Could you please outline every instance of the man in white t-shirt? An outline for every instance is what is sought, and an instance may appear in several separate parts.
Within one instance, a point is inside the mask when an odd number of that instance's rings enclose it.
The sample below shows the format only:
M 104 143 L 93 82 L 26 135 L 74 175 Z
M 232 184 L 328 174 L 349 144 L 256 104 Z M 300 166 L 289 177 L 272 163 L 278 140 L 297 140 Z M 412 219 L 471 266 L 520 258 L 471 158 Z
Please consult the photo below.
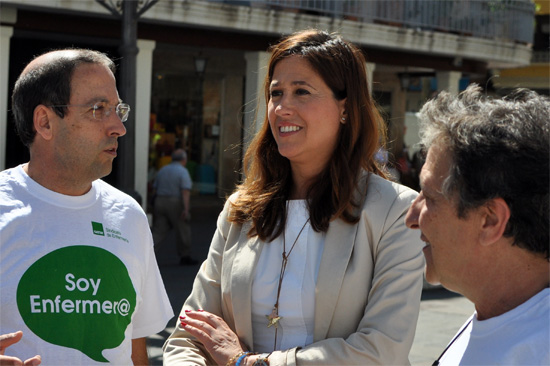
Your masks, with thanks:
M 29 149 L 31 159 L 28 163 L 0 172 L 0 275 L 2 282 L 0 289 L 0 364 L 17 364 L 36 365 L 41 362 L 46 365 L 148 365 L 146 337 L 163 330 L 173 314 L 155 259 L 152 238 L 145 213 L 134 199 L 99 179 L 111 173 L 119 138 L 127 132 L 124 125 L 131 108 L 119 99 L 114 74 L 114 63 L 104 54 L 92 50 L 68 49 L 50 52 L 39 56 L 30 62 L 18 78 L 13 93 L 12 106 L 17 131 L 22 141 Z
M 503 99 L 494 99 L 486 96 L 479 86 L 471 85 L 457 97 L 443 91 L 421 109 L 421 142 L 428 153 L 420 176 L 421 192 L 410 208 L 406 220 L 408 227 L 421 230 L 421 239 L 425 242 L 426 276 L 429 283 L 440 283 L 448 289 L 462 294 L 475 304 L 475 313 L 458 332 L 434 364 L 447 365 L 550 365 L 550 288 L 549 241 L 550 99 L 525 89 L 515 91 Z

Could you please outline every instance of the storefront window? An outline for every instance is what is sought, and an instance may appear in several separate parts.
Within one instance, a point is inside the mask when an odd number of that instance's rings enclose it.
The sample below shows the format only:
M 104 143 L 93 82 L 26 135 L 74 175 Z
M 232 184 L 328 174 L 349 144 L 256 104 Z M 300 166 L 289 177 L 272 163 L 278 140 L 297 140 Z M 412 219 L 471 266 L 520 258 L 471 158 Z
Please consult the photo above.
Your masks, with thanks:
M 150 127 L 149 168 L 149 180 L 151 184 L 156 172 L 171 161 L 171 154 L 174 149 L 183 148 L 187 152 L 188 158 L 187 166 L 194 183 L 193 194 L 215 194 L 217 172 L 220 128 L 221 92 L 221 79 L 191 72 L 181 73 L 158 73 L 154 74 L 152 97 Z

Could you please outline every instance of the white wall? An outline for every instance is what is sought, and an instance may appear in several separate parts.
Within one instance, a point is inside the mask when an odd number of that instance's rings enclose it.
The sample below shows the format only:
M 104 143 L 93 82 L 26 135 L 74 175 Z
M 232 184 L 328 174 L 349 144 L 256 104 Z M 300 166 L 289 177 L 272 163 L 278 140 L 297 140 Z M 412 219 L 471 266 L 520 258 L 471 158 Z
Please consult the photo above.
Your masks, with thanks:
M 1 26 L 0 29 L 0 171 L 5 169 L 6 147 L 8 112 L 9 98 L 8 91 L 9 69 L 10 47 L 10 39 L 13 33 L 13 27 Z
M 419 140 L 419 120 L 417 112 L 406 112 L 405 116 L 405 120 L 406 132 L 404 137 L 404 141 L 408 148 L 409 157 L 412 158 L 413 154 L 421 148 L 418 146 Z
M 245 52 L 246 68 L 245 103 L 244 110 L 244 125 L 245 135 L 243 143 L 245 150 L 253 136 L 258 132 L 266 112 L 266 107 L 263 95 L 263 84 L 267 71 L 267 65 L 270 53 L 262 51 L 260 52 Z
M 136 115 L 135 124 L 135 188 L 142 198 L 142 207 L 146 210 L 147 198 L 147 185 L 148 169 L 149 147 L 149 131 L 152 75 L 153 69 L 153 52 L 155 48 L 156 42 L 148 40 L 138 40 L 137 45 L 139 49 L 136 62 L 136 106 L 130 106 Z

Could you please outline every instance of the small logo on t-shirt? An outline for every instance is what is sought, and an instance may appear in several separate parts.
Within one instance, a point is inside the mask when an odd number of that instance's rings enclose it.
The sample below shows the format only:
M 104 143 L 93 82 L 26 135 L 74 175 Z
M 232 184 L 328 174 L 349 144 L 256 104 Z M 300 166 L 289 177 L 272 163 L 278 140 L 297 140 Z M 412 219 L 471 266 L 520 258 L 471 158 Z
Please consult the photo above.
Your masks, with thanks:
M 93 221 L 91 222 L 92 226 L 93 232 L 95 235 L 99 235 L 104 236 L 104 229 L 102 224 L 97 222 L 93 222 Z
M 91 224 L 92 223 L 93 234 L 102 236 L 106 236 L 108 238 L 113 238 L 121 240 L 129 244 L 129 240 L 127 238 L 123 237 L 121 232 L 117 230 L 108 228 L 107 226 L 105 229 L 102 223 L 94 222 L 92 220 Z

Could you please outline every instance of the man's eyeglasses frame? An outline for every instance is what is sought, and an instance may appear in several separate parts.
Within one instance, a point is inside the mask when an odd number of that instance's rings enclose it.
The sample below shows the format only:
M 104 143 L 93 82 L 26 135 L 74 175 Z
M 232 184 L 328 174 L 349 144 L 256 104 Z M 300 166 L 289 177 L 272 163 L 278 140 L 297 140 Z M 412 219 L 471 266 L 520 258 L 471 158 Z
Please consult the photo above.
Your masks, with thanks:
M 128 103 L 120 103 L 113 107 L 113 106 L 105 108 L 106 102 L 98 102 L 91 105 L 87 104 L 77 105 L 49 105 L 49 107 L 89 107 L 92 111 L 93 118 L 98 121 L 102 121 L 109 117 L 114 108 L 115 112 L 122 122 L 126 122 L 128 118 L 131 109 Z M 99 113 L 103 113 L 103 116 L 99 116 Z

